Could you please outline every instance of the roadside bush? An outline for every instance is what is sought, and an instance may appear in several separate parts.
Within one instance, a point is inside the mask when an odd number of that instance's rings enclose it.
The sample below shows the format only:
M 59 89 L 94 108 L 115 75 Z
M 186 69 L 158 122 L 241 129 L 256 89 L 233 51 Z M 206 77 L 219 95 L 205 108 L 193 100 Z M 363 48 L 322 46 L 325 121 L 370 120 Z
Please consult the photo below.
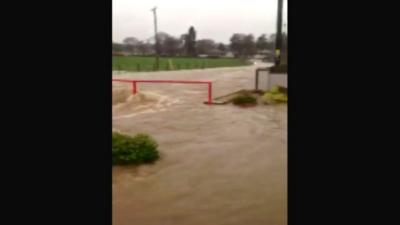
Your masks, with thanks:
M 145 134 L 138 134 L 133 137 L 128 136 L 113 132 L 112 137 L 112 160 L 113 164 L 136 164 L 151 163 L 155 161 L 159 158 L 159 154 L 157 148 L 157 143 L 149 135 Z
M 271 90 L 265 93 L 262 98 L 263 103 L 267 104 L 274 103 L 285 103 L 288 101 L 287 92 L 287 88 L 276 86 L 275 86 L 271 88 Z
M 233 104 L 236 105 L 256 105 L 257 103 L 257 98 L 254 97 L 248 94 L 242 94 L 244 95 L 240 95 L 232 99 Z

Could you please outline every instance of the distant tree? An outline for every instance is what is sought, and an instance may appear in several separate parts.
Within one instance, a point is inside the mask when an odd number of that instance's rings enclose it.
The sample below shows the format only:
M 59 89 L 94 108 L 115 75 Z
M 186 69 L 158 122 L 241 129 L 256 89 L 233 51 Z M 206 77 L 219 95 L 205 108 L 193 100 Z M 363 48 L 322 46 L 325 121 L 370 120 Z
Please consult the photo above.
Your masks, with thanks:
M 274 32 L 272 35 L 271 33 L 268 39 L 268 41 L 273 42 L 275 42 L 276 38 L 276 34 Z
M 272 47 L 271 50 L 273 50 L 275 45 L 276 38 L 276 34 L 271 34 L 268 39 L 269 42 L 272 43 Z
M 169 37 L 166 37 L 162 44 L 163 48 L 163 53 L 168 55 L 171 56 L 175 56 L 179 54 L 180 50 L 181 40 L 177 38 L 171 36 L 167 36 Z
M 217 49 L 224 53 L 227 51 L 227 48 L 223 43 L 219 43 L 217 48 L 219 48 Z
M 161 55 L 167 55 L 168 47 L 168 38 L 169 40 L 172 36 L 170 34 L 163 32 L 158 32 L 157 37 L 158 35 L 159 50 L 158 50 Z
M 137 38 L 133 37 L 128 37 L 124 39 L 123 42 L 125 46 L 125 50 L 126 50 L 132 53 L 135 53 L 136 48 L 137 50 L 137 45 L 139 44 L 139 40 Z
M 171 35 L 165 32 L 158 32 L 158 41 L 161 43 L 165 42 L 165 40 L 169 37 L 171 37 Z
M 112 43 L 112 48 L 113 52 L 121 52 L 125 49 L 124 48 L 123 44 L 117 43 Z
M 187 33 L 185 44 L 187 49 L 186 51 L 188 55 L 192 56 L 196 56 L 197 52 L 196 51 L 196 32 L 193 26 L 192 25 L 189 29 L 188 34 Z
M 257 49 L 256 48 L 256 44 L 254 40 L 254 36 L 250 34 L 248 34 L 250 35 L 234 33 L 230 40 L 231 42 L 230 47 L 231 49 L 234 53 L 236 57 L 247 57 L 255 54 Z
M 153 46 L 151 44 L 143 42 L 144 41 L 140 41 L 137 45 L 137 48 L 140 53 L 140 54 L 145 55 L 149 55 L 151 52 L 153 48 Z
M 217 45 L 216 45 L 215 41 L 214 41 L 210 39 L 201 39 L 203 40 L 198 40 L 196 43 L 196 49 L 198 54 L 205 54 L 209 55 L 210 54 L 217 49 Z
M 244 56 L 248 57 L 252 55 L 256 54 L 257 50 L 256 45 L 254 38 L 255 37 L 251 34 L 247 35 L 246 35 L 244 39 Z
M 182 34 L 180 37 L 181 44 L 180 49 L 180 53 L 183 55 L 188 55 L 187 49 L 188 50 L 187 44 L 188 34 Z
M 267 42 L 266 46 L 267 46 L 265 50 L 268 50 L 272 52 L 267 55 L 267 56 L 269 59 L 273 61 L 274 55 L 276 38 L 276 34 L 274 32 L 272 35 L 271 33 L 267 39 Z M 283 32 L 282 35 L 282 47 L 281 51 L 282 57 L 282 62 L 284 57 L 287 57 L 287 33 Z M 257 41 L 257 47 L 259 50 L 259 38 Z
M 266 49 L 273 51 L 275 50 L 276 34 L 271 34 L 268 39 L 268 48 Z M 286 45 L 285 44 L 287 45 L 287 33 L 282 33 L 282 45 Z M 284 46 L 282 46 L 283 49 Z
M 256 44 L 257 50 L 267 50 L 269 46 L 269 43 L 267 38 L 265 34 L 263 34 L 259 37 L 258 38 Z
M 157 37 L 158 35 L 159 48 L 159 52 L 161 55 L 165 55 L 174 56 L 179 55 L 182 51 L 182 47 L 183 43 L 182 36 L 179 38 L 177 38 L 165 32 L 158 32 Z M 154 38 L 150 38 L 153 39 L 154 41 Z
M 137 38 L 133 37 L 128 37 L 124 39 L 123 42 L 124 44 L 129 45 L 136 45 L 139 41 Z
M 246 35 L 245 34 L 235 33 L 235 35 L 234 33 L 230 39 L 230 47 L 235 56 L 238 57 L 243 55 L 244 47 L 244 40 Z

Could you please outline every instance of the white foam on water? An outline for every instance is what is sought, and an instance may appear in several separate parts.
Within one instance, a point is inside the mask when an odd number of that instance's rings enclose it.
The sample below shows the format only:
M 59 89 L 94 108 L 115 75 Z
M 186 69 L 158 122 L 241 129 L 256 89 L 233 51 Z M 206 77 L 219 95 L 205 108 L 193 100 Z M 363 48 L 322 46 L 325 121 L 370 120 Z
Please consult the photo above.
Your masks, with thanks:
M 160 112 L 165 111 L 169 107 L 180 102 L 180 99 L 173 99 L 168 96 L 153 92 L 141 92 L 134 95 L 130 94 L 128 89 L 117 89 L 113 91 L 113 115 L 115 115 L 112 119 L 120 119 L 131 118 L 141 114 Z

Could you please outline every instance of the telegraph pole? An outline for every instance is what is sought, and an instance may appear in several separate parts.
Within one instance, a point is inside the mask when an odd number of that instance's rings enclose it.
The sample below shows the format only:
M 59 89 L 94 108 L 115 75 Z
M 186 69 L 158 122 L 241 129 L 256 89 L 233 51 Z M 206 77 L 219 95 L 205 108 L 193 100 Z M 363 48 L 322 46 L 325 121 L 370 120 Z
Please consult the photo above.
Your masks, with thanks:
M 282 14 L 283 4 L 283 0 L 278 0 L 278 4 L 277 23 L 277 29 L 275 47 L 275 64 L 276 66 L 280 64 L 281 60 L 282 41 Z
M 159 44 L 157 28 L 157 18 L 156 9 L 158 8 L 154 7 L 154 8 L 150 10 L 153 11 L 154 19 L 154 25 L 155 39 L 155 43 L 156 59 L 156 68 L 158 71 L 159 67 Z

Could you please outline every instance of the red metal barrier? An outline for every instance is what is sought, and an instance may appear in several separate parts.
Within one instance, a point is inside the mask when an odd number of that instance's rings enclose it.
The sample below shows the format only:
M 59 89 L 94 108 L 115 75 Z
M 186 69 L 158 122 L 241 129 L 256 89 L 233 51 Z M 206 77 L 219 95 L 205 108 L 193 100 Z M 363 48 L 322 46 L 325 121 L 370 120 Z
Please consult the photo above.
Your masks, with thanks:
M 201 81 L 173 80 L 137 80 L 119 79 L 112 79 L 113 82 L 123 82 L 132 83 L 132 93 L 135 94 L 137 93 L 138 88 L 137 83 L 171 83 L 190 84 L 207 84 L 208 86 L 208 104 L 212 104 L 212 82 L 210 81 Z

